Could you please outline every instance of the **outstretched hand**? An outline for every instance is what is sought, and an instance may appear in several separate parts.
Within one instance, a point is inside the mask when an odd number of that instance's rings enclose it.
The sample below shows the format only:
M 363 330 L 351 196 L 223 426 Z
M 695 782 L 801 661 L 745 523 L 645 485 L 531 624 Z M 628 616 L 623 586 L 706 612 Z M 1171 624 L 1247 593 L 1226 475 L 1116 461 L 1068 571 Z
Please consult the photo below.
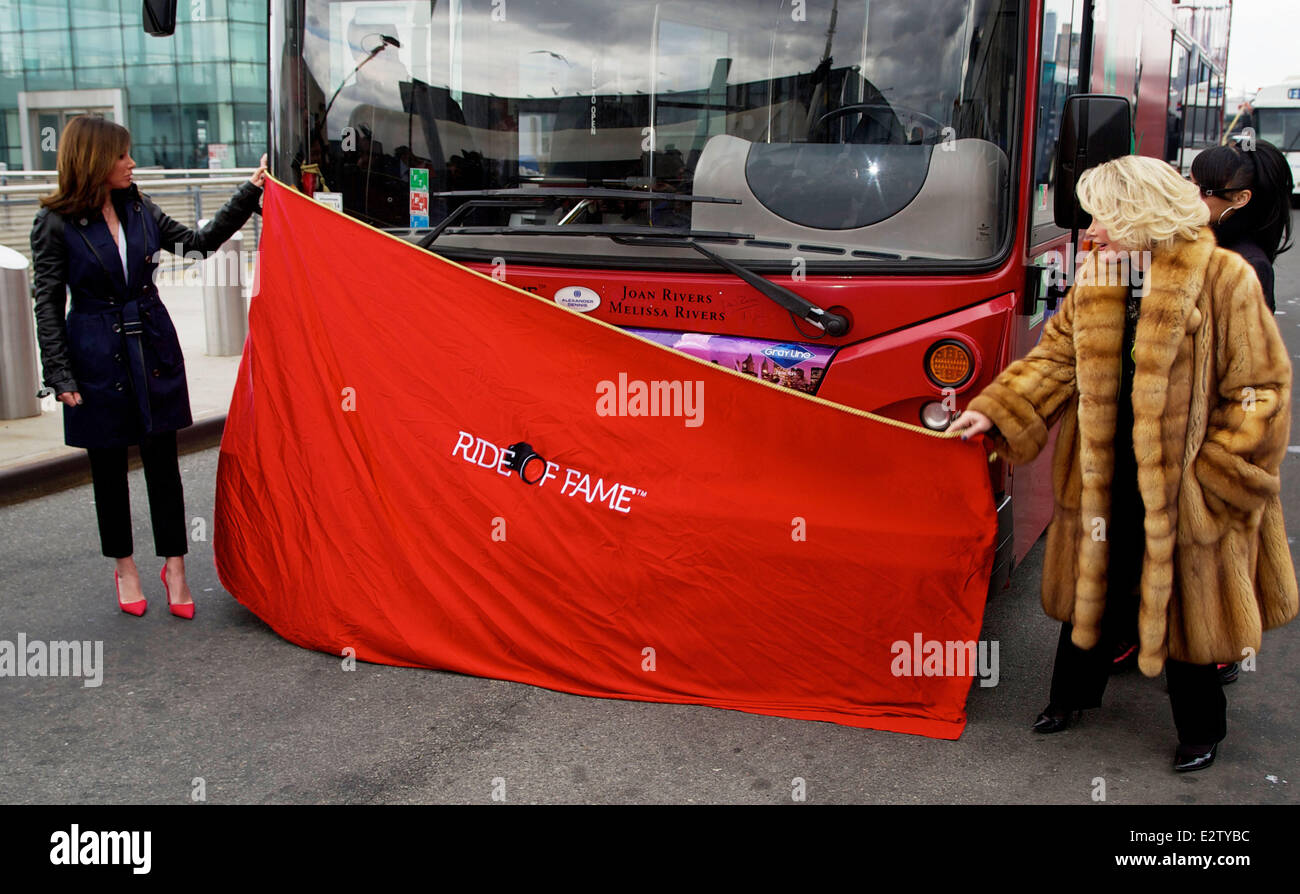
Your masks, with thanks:
M 992 427 L 992 423 L 988 416 L 976 411 L 966 410 L 950 423 L 946 431 L 951 432 L 961 432 L 963 441 L 974 435 L 989 431 Z
M 249 178 L 250 182 L 259 187 L 263 187 L 264 185 L 268 167 L 268 156 L 264 153 L 261 157 L 258 168 Z

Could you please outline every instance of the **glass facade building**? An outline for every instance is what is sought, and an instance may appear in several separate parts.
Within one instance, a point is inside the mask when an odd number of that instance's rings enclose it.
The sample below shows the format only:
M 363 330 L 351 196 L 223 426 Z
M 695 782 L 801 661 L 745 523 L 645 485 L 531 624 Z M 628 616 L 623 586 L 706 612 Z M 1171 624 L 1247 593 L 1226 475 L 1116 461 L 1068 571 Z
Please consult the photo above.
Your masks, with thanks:
M 123 123 L 132 131 L 134 158 L 138 165 L 177 168 L 252 167 L 266 149 L 267 7 L 265 0 L 179 0 L 176 31 L 171 37 L 154 37 L 143 32 L 141 0 L 0 0 L 0 160 L 11 169 L 54 169 L 54 138 L 69 117 L 90 111 Z

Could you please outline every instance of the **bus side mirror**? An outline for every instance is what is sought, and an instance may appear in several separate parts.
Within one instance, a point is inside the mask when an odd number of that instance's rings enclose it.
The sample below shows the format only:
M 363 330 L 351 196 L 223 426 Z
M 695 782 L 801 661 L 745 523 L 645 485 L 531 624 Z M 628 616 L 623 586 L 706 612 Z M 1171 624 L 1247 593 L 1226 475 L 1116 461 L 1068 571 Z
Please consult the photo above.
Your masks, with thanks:
M 1057 150 L 1057 178 L 1054 195 L 1054 217 L 1056 225 L 1065 229 L 1082 230 L 1091 225 L 1091 217 L 1079 205 L 1076 193 L 1078 178 L 1086 169 L 1132 153 L 1132 115 L 1128 100 L 1120 96 L 1096 94 L 1076 94 L 1067 98 L 1062 115 L 1061 130 Z
M 176 24 L 177 0 L 143 0 L 143 25 L 144 31 L 153 36 L 169 36 L 174 33 Z

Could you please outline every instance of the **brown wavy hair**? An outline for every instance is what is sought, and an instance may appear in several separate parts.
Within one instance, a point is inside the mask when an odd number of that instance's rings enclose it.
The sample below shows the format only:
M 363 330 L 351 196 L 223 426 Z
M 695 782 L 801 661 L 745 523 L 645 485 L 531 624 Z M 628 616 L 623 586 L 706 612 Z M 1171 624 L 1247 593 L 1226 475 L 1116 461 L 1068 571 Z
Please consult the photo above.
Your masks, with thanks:
M 94 116 L 76 116 L 69 121 L 60 137 L 57 155 L 58 184 L 55 192 L 41 198 L 41 205 L 61 214 L 70 214 L 102 208 L 110 192 L 108 178 L 113 166 L 131 146 L 130 133 L 125 127 L 103 118 Z

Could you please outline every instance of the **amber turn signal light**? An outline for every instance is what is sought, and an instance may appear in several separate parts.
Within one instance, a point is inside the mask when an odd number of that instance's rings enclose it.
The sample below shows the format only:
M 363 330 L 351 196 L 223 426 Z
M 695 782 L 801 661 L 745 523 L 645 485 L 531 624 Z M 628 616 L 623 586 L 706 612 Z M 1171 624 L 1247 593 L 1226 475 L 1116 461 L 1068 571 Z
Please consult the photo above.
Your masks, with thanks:
M 963 343 L 954 339 L 943 339 L 930 346 L 926 353 L 924 362 L 926 374 L 934 384 L 940 387 L 959 387 L 969 381 L 974 372 L 974 358 L 969 348 Z

